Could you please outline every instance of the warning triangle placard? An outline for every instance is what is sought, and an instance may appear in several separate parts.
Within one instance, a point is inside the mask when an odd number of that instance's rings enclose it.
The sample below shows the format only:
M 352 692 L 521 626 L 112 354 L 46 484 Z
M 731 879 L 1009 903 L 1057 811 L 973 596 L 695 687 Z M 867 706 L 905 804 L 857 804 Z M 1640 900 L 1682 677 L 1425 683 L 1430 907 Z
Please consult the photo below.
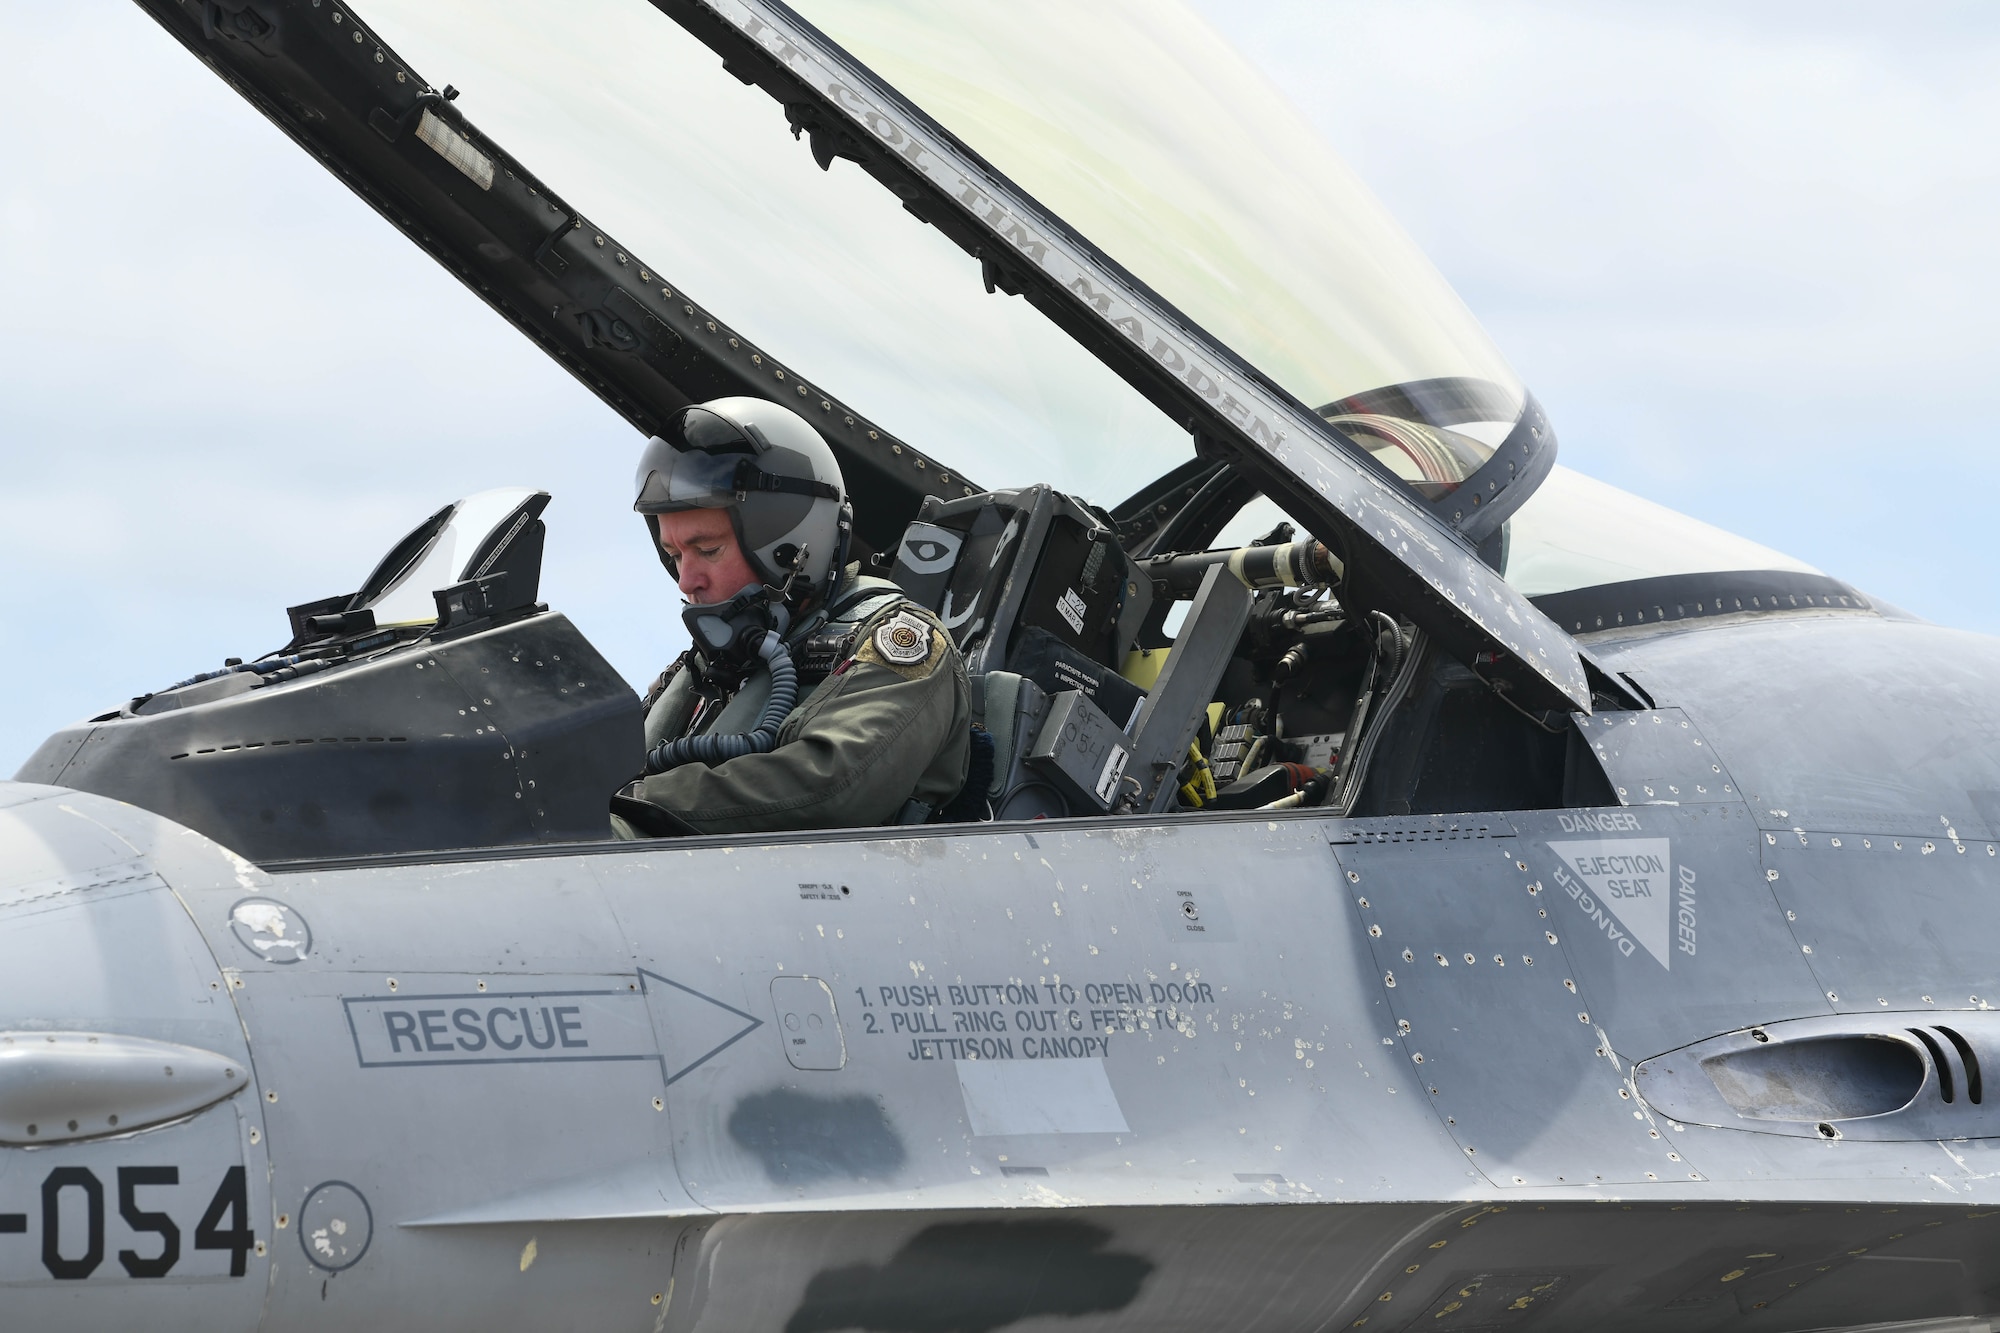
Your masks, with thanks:
M 1635 839 L 1552 841 L 1546 844 L 1566 861 L 1580 883 L 1565 883 L 1563 887 L 1605 935 L 1629 955 L 1636 940 L 1664 967 L 1670 967 L 1669 926 L 1671 887 L 1671 859 L 1669 838 Z

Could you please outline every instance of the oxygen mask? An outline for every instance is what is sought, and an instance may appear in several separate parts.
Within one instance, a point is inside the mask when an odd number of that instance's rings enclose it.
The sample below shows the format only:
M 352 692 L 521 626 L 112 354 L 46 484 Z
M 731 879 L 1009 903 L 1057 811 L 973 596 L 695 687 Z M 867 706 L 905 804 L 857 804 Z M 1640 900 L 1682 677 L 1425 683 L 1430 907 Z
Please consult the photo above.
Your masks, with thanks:
M 767 635 L 774 632 L 781 640 L 790 625 L 790 612 L 784 604 L 782 591 L 752 582 L 724 602 L 686 605 L 681 613 L 693 641 L 712 669 L 724 674 L 743 674 L 759 657 Z
M 777 735 L 795 705 L 798 691 L 797 669 L 782 639 L 792 621 L 784 590 L 753 582 L 723 603 L 689 605 L 682 615 L 696 646 L 706 662 L 707 679 L 729 678 L 733 690 L 760 661 L 770 673 L 770 691 L 756 726 L 746 733 L 705 733 L 663 741 L 647 753 L 647 774 L 659 773 L 691 761 L 714 763 L 747 754 L 768 752 L 776 743 Z

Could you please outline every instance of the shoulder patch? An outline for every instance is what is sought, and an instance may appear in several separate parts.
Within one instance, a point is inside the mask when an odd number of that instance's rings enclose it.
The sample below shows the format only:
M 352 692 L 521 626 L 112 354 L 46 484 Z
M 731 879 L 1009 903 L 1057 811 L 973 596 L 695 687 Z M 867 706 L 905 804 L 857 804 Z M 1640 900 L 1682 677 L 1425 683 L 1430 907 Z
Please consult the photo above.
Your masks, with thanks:
M 881 623 L 872 634 L 872 646 L 887 665 L 903 667 L 912 666 L 925 662 L 932 655 L 932 625 L 908 610 L 902 610 Z

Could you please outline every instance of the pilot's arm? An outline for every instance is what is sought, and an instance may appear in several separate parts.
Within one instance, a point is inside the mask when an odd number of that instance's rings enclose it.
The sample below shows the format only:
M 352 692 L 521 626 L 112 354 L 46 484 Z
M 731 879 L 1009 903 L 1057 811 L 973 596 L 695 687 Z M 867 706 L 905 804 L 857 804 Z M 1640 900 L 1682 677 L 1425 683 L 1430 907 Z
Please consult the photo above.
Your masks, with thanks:
M 970 751 L 969 689 L 963 663 L 950 638 L 927 613 L 899 602 L 869 620 L 856 637 L 854 653 L 788 717 L 771 752 L 740 756 L 710 767 L 695 762 L 643 779 L 633 794 L 668 810 L 702 833 L 728 833 L 879 825 L 893 821 L 912 797 L 936 808 L 952 800 L 964 783 Z

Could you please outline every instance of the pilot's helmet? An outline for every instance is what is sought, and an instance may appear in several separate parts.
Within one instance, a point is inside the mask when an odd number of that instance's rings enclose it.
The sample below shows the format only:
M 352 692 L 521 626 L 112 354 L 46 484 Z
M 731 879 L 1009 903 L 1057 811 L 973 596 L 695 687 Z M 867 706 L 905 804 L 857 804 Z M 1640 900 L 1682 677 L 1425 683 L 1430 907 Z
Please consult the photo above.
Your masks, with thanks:
M 644 515 L 658 547 L 653 515 L 699 508 L 727 508 L 748 564 L 767 585 L 780 586 L 787 581 L 802 550 L 806 556 L 802 572 L 812 593 L 824 597 L 838 580 L 849 520 L 843 478 L 830 447 L 805 419 L 781 404 L 753 397 L 727 397 L 683 409 L 671 421 L 664 435 L 650 438 L 635 475 L 635 512 Z M 671 572 L 675 564 L 661 551 Z

